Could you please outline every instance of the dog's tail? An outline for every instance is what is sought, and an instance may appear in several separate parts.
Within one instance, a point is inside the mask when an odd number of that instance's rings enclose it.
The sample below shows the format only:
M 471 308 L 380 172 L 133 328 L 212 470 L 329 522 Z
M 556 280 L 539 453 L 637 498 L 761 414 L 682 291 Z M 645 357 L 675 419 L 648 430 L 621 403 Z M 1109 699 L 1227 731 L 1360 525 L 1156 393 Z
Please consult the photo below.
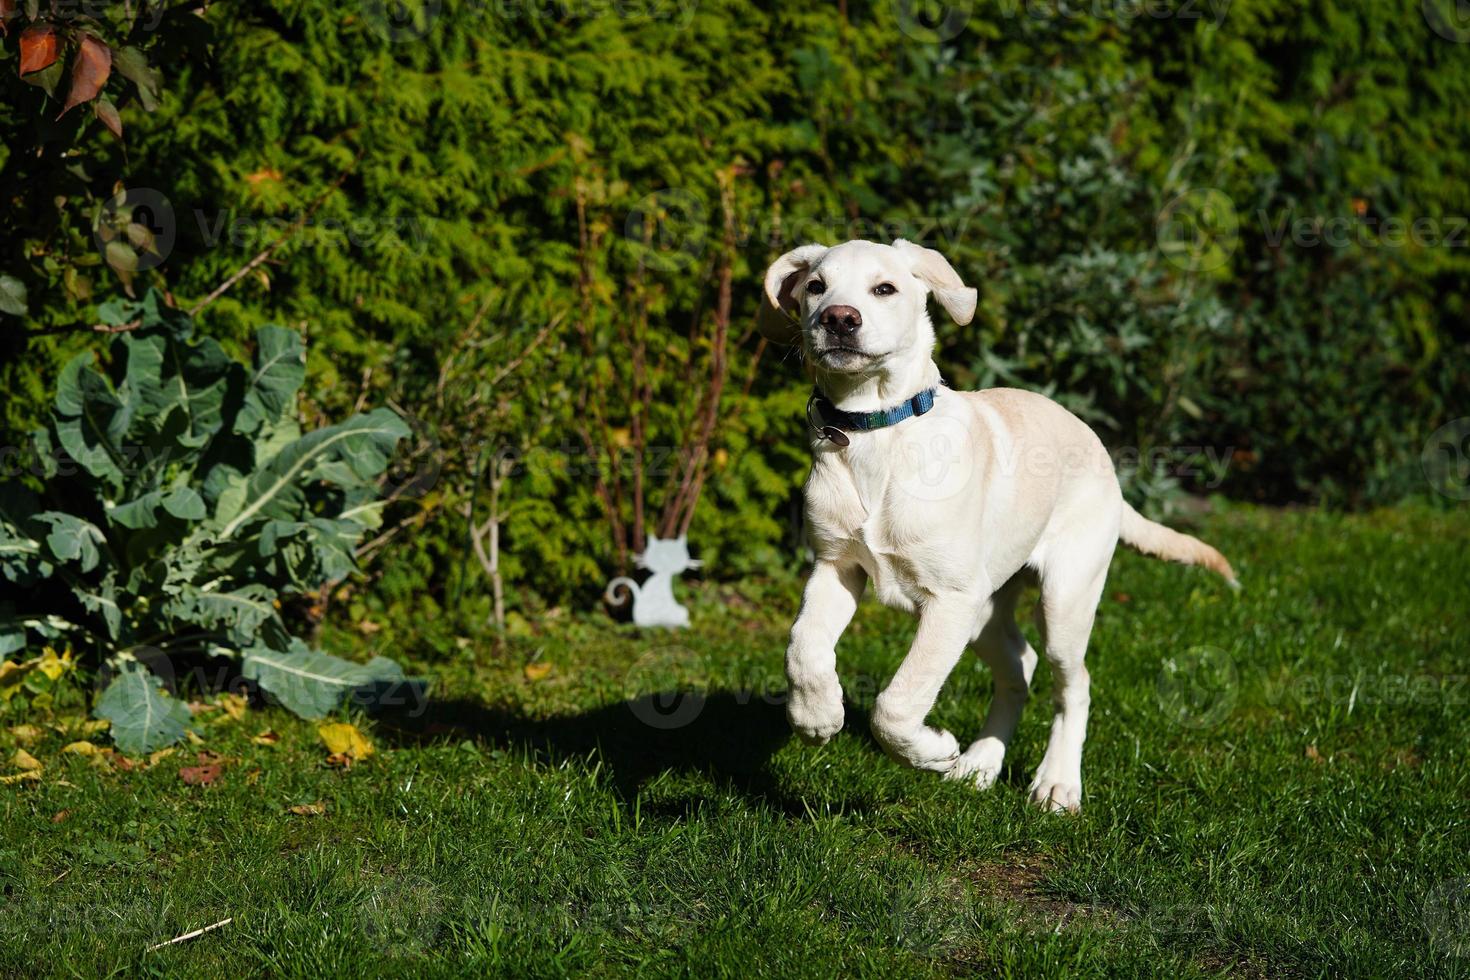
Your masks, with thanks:
M 1228 560 L 1215 548 L 1196 538 L 1146 519 L 1125 502 L 1123 508 L 1120 536 L 1122 543 L 1144 554 L 1186 564 L 1202 566 L 1220 574 L 1232 588 L 1239 589 L 1240 585 Z

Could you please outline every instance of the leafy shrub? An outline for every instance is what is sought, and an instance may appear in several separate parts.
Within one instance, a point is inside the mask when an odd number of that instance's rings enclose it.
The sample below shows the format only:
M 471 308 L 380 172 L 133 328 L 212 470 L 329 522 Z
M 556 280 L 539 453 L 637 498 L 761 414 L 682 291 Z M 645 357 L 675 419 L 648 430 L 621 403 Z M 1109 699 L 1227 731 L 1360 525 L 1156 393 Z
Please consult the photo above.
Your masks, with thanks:
M 190 654 L 233 657 L 244 677 L 300 715 L 319 718 L 359 686 L 404 679 L 397 665 L 381 658 L 363 666 L 314 650 L 289 632 L 280 612 L 281 598 L 342 578 L 354 570 L 354 550 L 365 532 L 379 525 L 382 504 L 377 483 L 407 427 L 395 413 L 383 408 L 304 434 L 293 412 L 306 367 L 300 335 L 277 326 L 260 329 L 250 365 L 235 362 L 211 339 L 194 340 L 190 321 L 151 292 L 140 302 L 115 301 L 102 309 L 106 324 L 123 328 L 112 341 L 104 371 L 90 352 L 78 355 L 62 370 L 48 427 L 35 433 L 31 444 L 40 493 L 18 481 L 0 484 L 0 572 L 11 584 L 0 604 L 0 655 L 64 643 L 115 675 L 97 703 L 98 715 L 112 720 L 115 740 L 126 750 L 148 750 L 182 736 L 189 715 L 179 702 L 164 698 L 149 669 Z

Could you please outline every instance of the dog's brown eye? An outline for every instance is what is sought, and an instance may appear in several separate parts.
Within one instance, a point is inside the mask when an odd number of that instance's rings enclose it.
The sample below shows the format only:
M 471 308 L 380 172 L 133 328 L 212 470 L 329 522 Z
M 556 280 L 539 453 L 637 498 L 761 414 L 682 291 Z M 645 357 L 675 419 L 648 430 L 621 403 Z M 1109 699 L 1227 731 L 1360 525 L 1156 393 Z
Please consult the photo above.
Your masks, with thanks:
M 890 283 L 885 282 L 874 287 L 873 292 L 875 295 L 882 296 L 892 295 L 898 290 Z
M 806 288 L 808 293 L 813 294 L 820 294 L 824 292 L 825 286 L 823 282 L 814 279 L 808 282 Z

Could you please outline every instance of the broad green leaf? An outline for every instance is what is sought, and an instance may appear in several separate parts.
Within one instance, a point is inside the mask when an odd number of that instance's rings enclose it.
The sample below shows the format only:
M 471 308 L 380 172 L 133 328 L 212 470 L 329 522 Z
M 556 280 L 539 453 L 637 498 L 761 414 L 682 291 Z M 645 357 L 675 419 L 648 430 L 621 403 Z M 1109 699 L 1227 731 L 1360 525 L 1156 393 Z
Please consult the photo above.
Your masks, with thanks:
M 37 521 L 50 525 L 52 529 L 45 539 L 45 544 L 52 557 L 59 562 L 79 561 L 83 572 L 88 572 L 97 566 L 100 556 L 98 545 L 105 542 L 105 537 L 99 529 L 90 523 L 73 515 L 55 511 L 48 511 L 35 515 Z
M 253 437 L 255 466 L 262 467 L 271 462 L 279 453 L 299 440 L 302 436 L 299 422 L 294 417 L 288 416 L 279 420 L 262 425 Z
M 188 708 L 181 700 L 164 696 L 159 680 L 145 668 L 136 664 L 124 664 L 96 704 L 95 716 L 109 721 L 111 734 L 119 749 L 130 755 L 146 754 L 177 741 L 185 734 L 191 717 Z
M 214 525 L 222 526 L 230 521 L 244 509 L 250 482 L 249 476 L 234 467 L 223 464 L 218 464 L 212 468 L 205 482 L 204 491 L 206 499 L 214 501 L 215 510 L 213 520 Z
M 127 528 L 135 530 L 158 526 L 160 514 L 165 514 L 183 521 L 202 520 L 206 515 L 205 503 L 198 492 L 191 487 L 183 486 L 170 491 L 154 490 L 136 499 L 112 508 L 108 513 L 110 520 Z
M 92 588 L 76 586 L 72 590 L 87 610 L 101 614 L 110 639 L 117 640 L 121 634 L 123 615 L 117 600 L 115 584 L 115 572 L 110 572 L 99 587 Z
M 122 442 L 127 430 L 131 414 L 104 376 L 92 369 L 94 355 L 89 352 L 78 355 L 63 368 L 58 384 L 54 423 L 58 441 L 68 454 L 89 473 L 118 489 L 123 485 L 128 464 Z
M 24 649 L 26 645 L 26 630 L 24 622 L 15 612 L 12 603 L 0 603 L 0 662 L 11 654 Z
M 257 331 L 257 346 L 251 370 L 246 382 L 242 407 L 235 420 L 233 431 L 244 434 L 251 433 L 282 418 L 291 406 L 305 377 L 305 352 L 301 337 L 296 332 L 277 326 L 266 326 Z
M 151 113 L 158 107 L 161 96 L 161 76 L 158 70 L 150 66 L 146 55 L 136 47 L 127 46 L 115 49 L 113 56 L 113 66 L 122 76 L 134 83 L 144 110 Z
M 165 607 L 166 614 L 177 621 L 228 633 L 232 641 L 243 646 L 255 644 L 261 625 L 277 615 L 273 602 L 274 592 L 262 584 L 250 584 L 231 591 L 208 591 L 188 584 L 176 595 L 170 598 Z
M 25 316 L 28 310 L 26 287 L 21 281 L 10 275 L 0 275 L 0 311 L 18 317 Z
M 399 440 L 409 435 L 408 426 L 390 409 L 378 409 L 366 415 L 356 416 L 343 423 L 312 432 L 283 450 L 265 467 L 252 476 L 246 492 L 246 505 L 220 530 L 219 539 L 228 540 L 242 527 L 255 519 L 292 518 L 299 514 L 304 500 L 301 484 L 318 463 L 334 460 L 348 461 L 352 471 L 365 481 L 382 472 Z
M 33 526 L 39 504 L 34 494 L 21 484 L 0 484 L 0 575 L 14 582 L 26 581 L 33 576 L 47 574 L 41 559 L 41 543 Z
M 108 518 L 113 523 L 132 530 L 156 527 L 164 493 L 162 490 L 154 490 L 138 498 L 116 506 L 108 510 Z
M 308 649 L 300 640 L 293 640 L 291 652 L 282 652 L 257 646 L 242 653 L 242 671 L 245 677 L 255 681 L 266 691 L 295 713 L 306 718 L 320 718 L 331 712 L 353 691 L 381 680 L 402 680 L 402 669 L 390 661 L 380 658 L 367 665 L 350 662 L 328 654 Z
M 203 520 L 207 515 L 206 507 L 203 499 L 198 492 L 191 487 L 183 486 L 174 489 L 165 496 L 162 503 L 165 511 L 178 519 L 192 521 Z
M 122 344 L 127 356 L 127 362 L 119 393 L 122 398 L 134 404 L 138 412 L 157 416 L 161 419 L 166 409 L 172 406 L 173 398 L 165 393 L 162 385 L 166 352 L 170 338 L 162 331 L 133 331 L 122 335 Z
M 163 389 L 170 402 L 183 410 L 187 419 L 186 436 L 181 438 L 185 445 L 197 448 L 203 446 L 224 424 L 223 411 L 232 382 L 238 383 L 240 368 L 214 340 L 207 339 L 197 344 L 187 344 L 177 339 L 167 346 L 165 354 Z

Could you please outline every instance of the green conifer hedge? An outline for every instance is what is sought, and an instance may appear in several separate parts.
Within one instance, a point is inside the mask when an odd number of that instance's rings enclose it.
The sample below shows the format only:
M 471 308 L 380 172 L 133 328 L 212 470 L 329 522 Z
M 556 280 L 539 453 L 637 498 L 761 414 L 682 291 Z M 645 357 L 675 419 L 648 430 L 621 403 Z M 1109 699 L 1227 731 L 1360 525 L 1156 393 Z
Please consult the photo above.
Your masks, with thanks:
M 794 356 L 761 346 L 751 328 L 763 265 L 796 242 L 903 236 L 940 248 L 982 293 L 975 323 L 942 331 L 940 363 L 955 386 L 1013 383 L 1048 391 L 1090 419 L 1120 455 L 1134 492 L 1163 505 L 1176 484 L 1262 500 L 1367 505 L 1415 492 L 1424 438 L 1467 410 L 1470 179 L 1470 30 L 1454 19 L 1454 3 L 982 0 L 927 12 L 906 0 L 826 6 L 719 0 L 530 3 L 441 0 L 405 21 L 396 3 L 162 3 L 158 25 L 132 38 L 162 76 L 157 110 L 118 92 L 124 143 L 81 112 L 56 133 L 54 101 L 17 75 L 22 8 L 0 56 L 0 274 L 26 305 L 0 313 L 5 446 L 43 419 L 60 364 L 94 343 L 95 305 L 125 289 L 157 285 L 188 310 L 285 234 L 288 240 L 199 314 L 199 330 L 243 357 L 260 325 L 280 322 L 306 334 L 308 374 L 301 411 L 309 425 L 388 400 L 412 423 L 415 445 L 396 478 L 387 538 L 367 544 L 375 585 L 369 601 L 440 607 L 452 595 L 480 610 L 491 602 L 465 526 L 494 520 L 511 609 L 590 594 L 648 534 L 685 526 L 715 574 L 736 574 L 789 560 L 795 551 L 793 498 L 807 464 L 800 419 L 807 383 Z M 108 268 L 104 238 L 134 221 L 153 235 L 136 270 Z

